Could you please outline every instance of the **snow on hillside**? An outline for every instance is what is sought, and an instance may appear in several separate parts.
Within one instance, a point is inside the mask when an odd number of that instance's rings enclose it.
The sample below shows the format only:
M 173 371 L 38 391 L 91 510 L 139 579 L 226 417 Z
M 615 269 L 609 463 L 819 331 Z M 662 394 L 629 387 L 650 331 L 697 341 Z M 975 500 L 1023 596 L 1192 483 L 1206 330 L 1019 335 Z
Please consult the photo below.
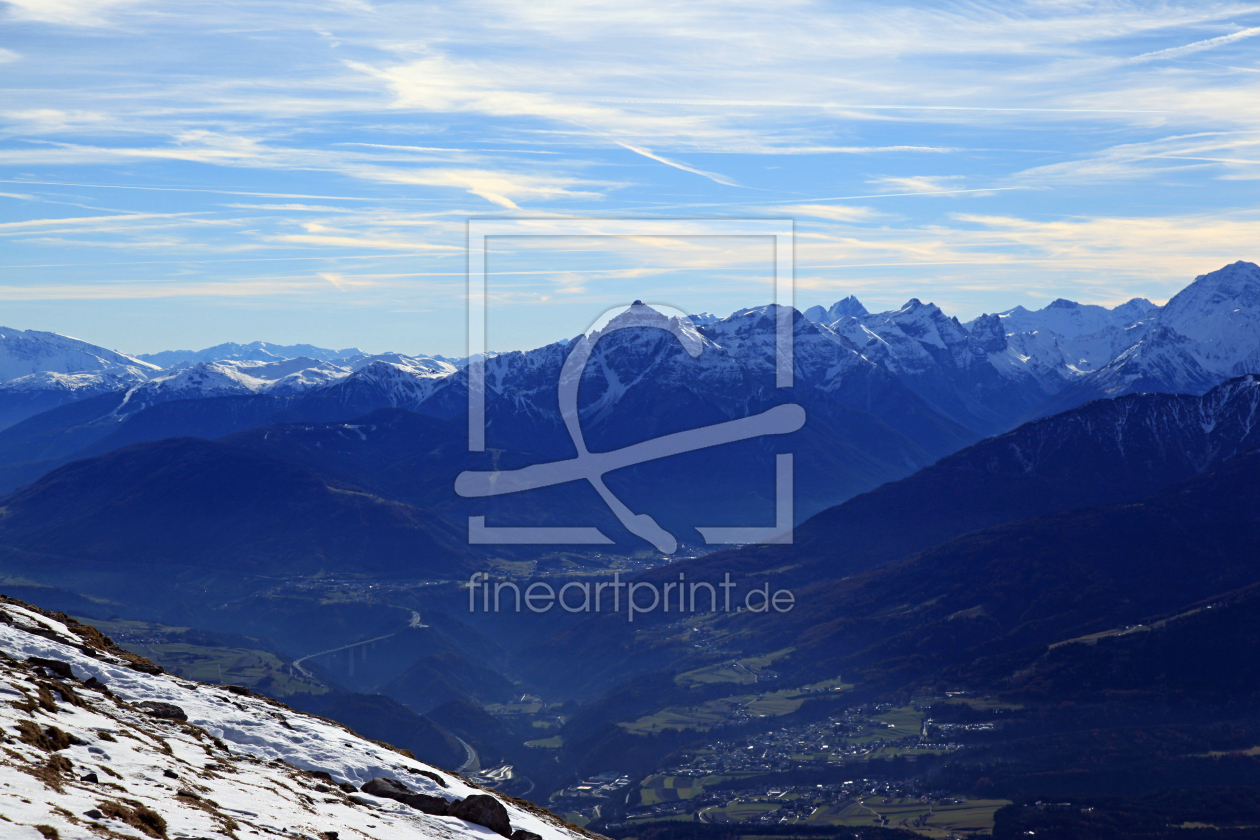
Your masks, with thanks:
M 1106 365 L 1084 377 L 1046 403 L 1041 412 L 1042 416 L 1072 408 L 1097 397 L 1113 397 L 1137 391 L 1199 394 L 1233 376 L 1260 371 L 1260 265 L 1240 261 L 1200 277 L 1176 295 L 1151 318 L 1138 324 L 1145 327 L 1135 341 L 1113 357 Z
M 364 355 L 343 363 L 348 365 L 351 370 L 358 371 L 380 361 L 407 371 L 420 378 L 426 378 L 447 376 L 458 370 L 458 365 L 441 357 L 419 356 L 408 356 L 396 353 L 387 353 L 372 355 Z
M 163 673 L 153 664 L 120 650 L 91 627 L 2 598 L 0 605 L 0 734 L 6 758 L 0 764 L 0 831 L 5 838 L 79 840 L 102 837 L 196 838 L 255 835 L 346 840 L 353 838 L 446 838 L 450 840 L 493 840 L 511 833 L 514 840 L 580 840 L 580 831 L 540 808 L 488 792 L 447 771 L 428 766 L 388 746 L 362 738 L 334 722 L 306 715 L 242 689 L 201 684 Z M 411 790 L 416 807 L 359 790 L 373 779 L 393 780 Z M 451 810 L 492 825 L 506 815 L 510 826 L 498 825 L 499 833 L 467 819 L 423 813 L 418 807 L 431 811 Z M 367 787 L 380 793 L 398 786 L 376 781 Z
M 324 385 L 341 379 L 351 374 L 348 368 L 307 358 L 270 362 L 239 361 L 203 362 L 176 368 L 164 372 L 136 389 L 135 398 L 150 398 L 160 395 L 164 399 L 183 399 L 256 393 L 295 393 L 304 389 Z
M 146 381 L 141 377 L 133 376 L 126 372 L 90 373 L 62 373 L 50 371 L 37 372 L 0 384 L 0 394 L 11 394 L 61 393 L 72 399 L 80 399 L 128 387 Z
M 997 313 L 1007 333 L 1028 333 L 1045 330 L 1065 338 L 1074 339 L 1099 333 L 1110 328 L 1125 328 L 1156 313 L 1160 308 L 1144 298 L 1134 298 L 1126 303 L 1110 309 L 1097 305 L 1081 304 L 1060 298 L 1040 310 L 1030 311 L 1021 306 L 1002 312 Z
M 144 382 L 158 372 L 157 366 L 80 340 L 48 332 L 15 330 L 0 326 L 0 430 L 37 414 L 64 404 L 131 387 Z
M 141 382 L 160 369 L 156 365 L 76 339 L 54 333 L 32 330 L 21 331 L 0 326 L 0 382 L 7 382 L 32 375 L 44 373 L 64 374 L 107 373 Z
M 1214 374 L 1226 376 L 1260 370 L 1260 265 L 1240 261 L 1200 277 L 1172 298 L 1160 312 L 1155 323 L 1171 329 L 1193 341 L 1190 351 L 1202 367 Z
M 409 357 L 397 353 L 361 357 L 345 365 L 302 357 L 270 362 L 246 360 L 199 363 L 175 367 L 132 389 L 120 414 L 129 414 L 157 403 L 171 400 L 264 394 L 291 396 L 324 388 L 358 377 L 378 379 L 384 376 L 398 381 L 410 391 L 419 391 L 427 396 L 433 380 L 448 376 L 457 370 L 454 365 L 427 357 Z M 411 398 L 406 404 L 415 404 L 418 400 Z

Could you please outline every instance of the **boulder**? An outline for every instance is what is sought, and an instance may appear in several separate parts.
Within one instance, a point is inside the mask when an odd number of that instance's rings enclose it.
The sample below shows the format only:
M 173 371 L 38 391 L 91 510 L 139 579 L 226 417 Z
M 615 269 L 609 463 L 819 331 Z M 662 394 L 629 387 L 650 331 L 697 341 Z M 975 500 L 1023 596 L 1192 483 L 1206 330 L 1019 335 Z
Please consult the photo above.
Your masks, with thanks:
M 173 704 L 156 701 L 143 701 L 136 704 L 136 708 L 152 717 L 183 722 L 187 721 L 187 715 L 182 708 Z
M 50 659 L 34 656 L 28 656 L 26 662 L 42 667 L 64 679 L 73 679 L 73 673 L 70 664 L 60 660 Z
M 521 829 L 517 829 L 512 832 L 510 840 L 542 840 L 542 837 L 538 834 Z
M 361 791 L 376 796 L 401 802 L 423 813 L 440 816 L 449 814 L 447 802 L 444 798 L 417 793 L 403 783 L 393 779 L 378 777 L 370 780 L 362 786 Z
M 399 800 L 413 808 L 427 814 L 438 816 L 450 815 L 450 803 L 442 797 L 413 793 Z
M 95 677 L 91 677 L 83 683 L 84 687 L 107 694 L 107 695 L 111 693 L 105 683 L 102 682 Z
M 462 820 L 489 828 L 504 837 L 511 837 L 512 831 L 506 809 L 497 798 L 484 794 L 476 794 L 457 802 L 450 803 L 447 813 Z
M 379 777 L 375 777 L 361 786 L 361 792 L 384 798 L 401 801 L 403 797 L 415 794 L 413 790 L 406 785 L 394 779 Z

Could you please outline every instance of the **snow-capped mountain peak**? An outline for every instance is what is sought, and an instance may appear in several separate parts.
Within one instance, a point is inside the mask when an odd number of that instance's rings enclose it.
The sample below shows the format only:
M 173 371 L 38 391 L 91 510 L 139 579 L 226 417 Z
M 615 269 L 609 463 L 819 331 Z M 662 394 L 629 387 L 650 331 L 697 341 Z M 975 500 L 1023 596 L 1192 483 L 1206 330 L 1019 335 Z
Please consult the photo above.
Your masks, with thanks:
M 43 411 L 71 402 L 134 386 L 145 381 L 160 371 L 156 365 L 76 339 L 50 332 L 15 330 L 0 326 L 0 430 Z
M 847 318 L 851 317 L 862 318 L 869 314 L 866 308 L 856 297 L 851 295 L 835 303 L 831 307 L 813 306 L 806 310 L 804 315 L 807 319 L 816 323 L 830 324 L 842 318 Z
M 1239 261 L 1208 274 L 1197 277 L 1194 282 L 1173 297 L 1157 316 L 1157 323 L 1199 343 L 1191 352 L 1206 370 L 1218 375 L 1230 375 L 1260 370 L 1260 265 Z
M 32 330 L 21 331 L 0 326 L 0 381 L 8 381 L 34 374 L 47 372 L 63 374 L 96 373 L 106 372 L 143 379 L 159 370 L 158 366 L 84 341 L 55 333 Z
M 1144 299 L 1136 298 L 1112 309 L 1100 305 L 1080 304 L 1060 297 L 1042 309 L 1031 311 L 1021 306 L 996 314 L 1001 318 L 1007 334 L 1047 331 L 1066 339 L 1076 339 L 1101 333 L 1110 329 L 1123 329 L 1153 314 L 1159 308 Z

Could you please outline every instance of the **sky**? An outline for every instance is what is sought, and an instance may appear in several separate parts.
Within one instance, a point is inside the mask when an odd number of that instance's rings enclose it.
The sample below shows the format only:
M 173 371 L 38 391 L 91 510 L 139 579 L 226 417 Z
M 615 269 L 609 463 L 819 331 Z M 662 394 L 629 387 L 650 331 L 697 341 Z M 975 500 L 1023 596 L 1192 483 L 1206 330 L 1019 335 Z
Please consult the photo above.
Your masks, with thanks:
M 795 301 L 800 309 L 856 294 L 872 311 L 896 308 L 914 296 L 964 320 L 1019 305 L 1038 309 L 1058 297 L 1110 306 L 1140 295 L 1161 303 L 1197 276 L 1237 260 L 1260 261 L 1260 4 L 1221 2 L 1105 2 L 827 3 L 373 2 L 369 0 L 180 0 L 0 0 L 0 325 L 65 333 L 131 354 L 254 341 L 464 356 L 468 219 L 522 217 L 538 220 L 539 236 L 495 240 L 489 253 L 488 346 L 502 350 L 535 347 L 583 330 L 605 309 L 637 299 L 721 315 L 771 301 L 773 256 L 762 240 L 719 237 L 620 239 L 544 235 L 549 221 L 571 231 L 573 218 L 777 218 L 795 222 Z

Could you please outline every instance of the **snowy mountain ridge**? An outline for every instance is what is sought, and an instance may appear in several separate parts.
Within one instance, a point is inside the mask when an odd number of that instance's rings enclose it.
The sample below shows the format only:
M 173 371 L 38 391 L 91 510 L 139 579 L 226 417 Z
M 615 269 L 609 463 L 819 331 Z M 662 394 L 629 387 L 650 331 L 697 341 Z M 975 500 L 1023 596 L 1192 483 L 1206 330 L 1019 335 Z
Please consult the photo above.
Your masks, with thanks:
M 1118 399 L 1097 401 L 1074 410 L 1030 423 L 983 443 L 987 468 L 995 471 L 1004 462 L 1006 471 L 1044 474 L 1058 457 L 1079 456 L 1089 446 L 1097 450 L 1090 456 L 1097 461 L 1108 459 L 1166 467 L 1183 462 L 1190 472 L 1199 473 L 1237 454 L 1260 445 L 1260 375 L 1247 375 L 1227 380 L 1202 394 L 1130 394 Z
M 95 629 L 6 598 L 0 600 L 0 714 L 7 760 L 0 764 L 0 811 L 5 817 L 4 837 L 71 840 L 142 835 L 180 840 L 220 835 L 255 834 L 325 840 L 360 838 L 447 838 L 451 840 L 591 840 L 588 836 L 541 808 L 481 789 L 456 774 L 421 763 L 403 751 L 361 737 L 337 723 L 295 711 L 243 688 L 206 685 L 163 673 L 159 667 L 117 648 Z
M 197 351 L 185 350 L 164 351 L 150 354 L 138 354 L 138 358 L 163 368 L 207 362 L 240 361 L 273 362 L 302 357 L 325 361 L 339 361 L 367 355 L 356 348 L 333 350 L 306 344 L 284 346 L 255 341 L 245 345 L 230 342 Z
M 896 310 L 871 314 L 854 296 L 794 315 L 798 385 L 824 394 L 856 393 L 850 379 L 894 381 L 943 417 L 981 436 L 999 433 L 1026 419 L 1135 390 L 1200 393 L 1228 377 L 1260 369 L 1260 266 L 1239 262 L 1198 278 L 1162 308 L 1140 297 L 1110 309 L 1058 299 L 1037 312 L 1020 307 L 979 317 L 965 324 L 915 297 Z M 50 333 L 0 334 L 0 370 L 22 375 L 0 385 L 0 428 L 55 406 L 116 390 L 129 389 L 125 414 L 166 400 L 255 395 L 325 399 L 330 405 L 407 408 L 449 418 L 466 403 L 465 359 L 323 350 L 305 345 L 227 344 L 183 356 L 230 356 L 226 358 L 179 361 L 161 372 L 150 363 Z M 664 387 L 684 387 L 715 402 L 726 417 L 766 396 L 764 377 L 773 372 L 773 307 L 759 307 L 720 318 L 706 313 L 685 317 L 685 329 L 701 338 L 704 352 L 691 360 L 674 339 L 662 333 L 636 339 L 620 332 L 597 343 L 583 380 L 611 401 L 636 383 L 657 382 Z M 486 367 L 488 394 L 533 417 L 554 417 L 555 378 L 570 348 L 568 339 L 532 350 L 489 354 Z M 283 358 L 291 352 L 309 349 L 314 354 Z
M 143 380 L 161 368 L 157 365 L 73 338 L 50 332 L 31 330 L 22 331 L 0 326 L 0 382 L 7 382 L 31 375 L 47 372 L 63 374 L 96 373 L 111 373 Z
M 1040 411 L 1041 417 L 1095 399 L 1142 391 L 1200 394 L 1229 377 L 1260 371 L 1260 265 L 1239 261 L 1199 277 L 1151 316 L 1128 329 L 1137 338 L 1104 365 L 1082 377 L 1047 402 Z

